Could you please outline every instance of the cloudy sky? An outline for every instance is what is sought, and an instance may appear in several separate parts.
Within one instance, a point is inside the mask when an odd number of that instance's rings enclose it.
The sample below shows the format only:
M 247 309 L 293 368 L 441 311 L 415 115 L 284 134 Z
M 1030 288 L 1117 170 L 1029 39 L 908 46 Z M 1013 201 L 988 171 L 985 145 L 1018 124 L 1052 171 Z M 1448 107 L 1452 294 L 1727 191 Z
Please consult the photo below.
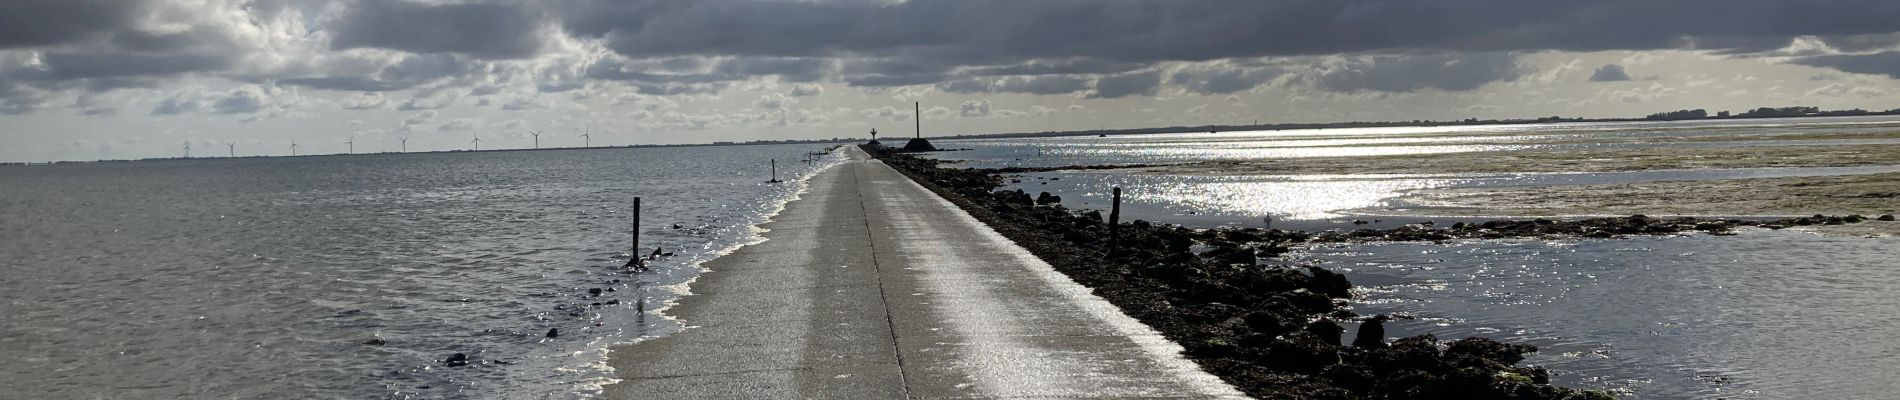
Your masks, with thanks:
M 1900 107 L 1900 4 L 1886 0 L 556 0 L 542 1 L 422 0 L 0 0 L 0 161 L 86 160 L 176 156 L 188 142 L 198 155 L 223 155 L 232 143 L 239 155 L 286 154 L 293 139 L 305 154 L 343 152 L 352 139 L 358 152 L 394 151 L 405 137 L 411 150 L 463 149 L 478 135 L 484 148 L 532 146 L 527 130 L 543 131 L 542 147 L 581 145 L 580 133 L 591 131 L 594 145 L 861 136 L 870 129 L 907 135 L 912 101 L 924 102 L 926 135 L 1211 124 L 1563 116 L 1614 117 L 1685 108 L 1732 109 L 1792 105 L 1885 110 Z

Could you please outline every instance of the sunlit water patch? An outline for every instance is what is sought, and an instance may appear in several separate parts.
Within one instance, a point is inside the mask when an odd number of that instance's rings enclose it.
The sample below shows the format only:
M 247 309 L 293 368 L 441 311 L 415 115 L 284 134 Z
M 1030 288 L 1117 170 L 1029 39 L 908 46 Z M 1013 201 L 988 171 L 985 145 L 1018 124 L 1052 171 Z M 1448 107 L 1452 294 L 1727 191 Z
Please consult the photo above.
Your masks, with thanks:
M 657 149 L 618 149 L 205 160 L 0 167 L 0 318 L 0 398 L 570 398 L 586 396 L 612 377 L 603 364 L 608 345 L 673 332 L 678 325 L 655 314 L 697 270 L 693 265 L 756 237 L 753 227 L 795 194 L 801 183 L 769 184 L 769 160 L 777 158 L 784 178 L 798 178 L 835 161 L 797 163 L 817 146 L 736 146 Z M 654 272 L 627 276 L 620 267 L 628 257 L 631 202 L 643 196 L 642 253 L 659 246 L 676 255 L 656 262 Z M 469 366 L 450 366 L 443 361 L 456 352 L 469 356 Z
M 1549 151 L 1630 148 L 1692 148 L 1837 145 L 1842 146 L 1900 144 L 1900 140 L 1886 138 L 1864 139 L 1847 137 L 1821 140 L 1760 140 L 1766 137 L 1801 134 L 1884 133 L 1900 128 L 1900 117 L 1875 117 L 1783 119 L 1733 121 L 1695 121 L 1368 128 L 1144 134 L 1005 139 L 954 139 L 937 141 L 938 147 L 968 149 L 964 151 L 936 153 L 929 156 L 963 162 L 962 166 L 978 168 L 1021 167 L 1056 167 L 1078 165 L 1183 163 L 1205 161 L 1293 158 L 1375 156 L 1542 150 Z M 1664 139 L 1703 138 L 1694 142 Z M 1734 140 L 1706 140 L 1727 137 Z
M 1825 236 L 1793 231 L 1748 230 L 1737 236 L 1636 237 L 1622 240 L 1537 241 L 1463 241 L 1446 244 L 1404 243 L 1324 246 L 1288 256 L 1343 271 L 1361 289 L 1353 307 L 1362 314 L 1404 314 L 1418 318 L 1387 323 L 1388 335 L 1395 337 L 1432 333 L 1445 340 L 1476 335 L 1536 345 L 1542 350 L 1525 362 L 1554 369 L 1554 383 L 1575 387 L 1616 389 L 1627 399 L 1718 399 L 1890 398 L 1900 385 L 1890 378 L 1900 362 L 1900 306 L 1900 269 L 1894 255 L 1900 246 L 1896 239 Z
M 1275 227 L 1294 229 L 1327 229 L 1330 220 L 1347 219 L 1360 215 L 1378 215 L 1381 211 L 1416 207 L 1402 200 L 1407 191 L 1421 189 L 1606 184 L 1669 181 L 1846 175 L 1900 172 L 1900 166 L 1767 168 L 1638 171 L 1595 173 L 1447 174 L 1271 175 L 1249 176 L 1225 176 L 1126 174 L 1111 171 L 1052 172 L 1024 174 L 1008 186 L 1031 193 L 1048 192 L 1063 197 L 1066 204 L 1072 207 L 1101 209 L 1111 202 L 1112 188 L 1121 187 L 1124 192 L 1124 214 L 1130 219 L 1147 219 L 1194 225 L 1236 225 L 1263 226 L 1277 220 Z

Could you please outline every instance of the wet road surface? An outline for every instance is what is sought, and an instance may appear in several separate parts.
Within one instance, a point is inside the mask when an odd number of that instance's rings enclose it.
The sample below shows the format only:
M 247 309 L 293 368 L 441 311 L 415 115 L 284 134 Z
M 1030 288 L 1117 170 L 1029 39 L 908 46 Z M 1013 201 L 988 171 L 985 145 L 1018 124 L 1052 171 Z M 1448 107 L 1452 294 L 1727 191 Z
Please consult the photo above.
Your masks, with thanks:
M 809 190 L 765 226 L 764 241 L 704 264 L 708 270 L 690 285 L 691 293 L 665 312 L 690 327 L 674 335 L 615 349 L 610 362 L 623 382 L 606 387 L 604 398 L 1239 398 L 1242 394 L 1179 355 L 1181 348 L 1102 300 L 949 203 L 856 149 L 846 148 L 852 160 L 811 178 Z

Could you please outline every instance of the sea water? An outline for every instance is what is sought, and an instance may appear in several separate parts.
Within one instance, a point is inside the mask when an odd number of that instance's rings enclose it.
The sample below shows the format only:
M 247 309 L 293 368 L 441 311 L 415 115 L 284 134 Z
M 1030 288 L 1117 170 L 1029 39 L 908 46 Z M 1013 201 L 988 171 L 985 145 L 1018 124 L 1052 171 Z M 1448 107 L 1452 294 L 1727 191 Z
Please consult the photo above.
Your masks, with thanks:
M 801 178 L 837 161 L 835 156 L 804 162 L 819 144 L 174 160 L 0 167 L 0 377 L 0 398 L 575 398 L 587 396 L 613 377 L 604 364 L 608 346 L 674 332 L 679 325 L 656 314 L 697 272 L 697 264 L 758 237 L 753 230 L 802 188 Z M 653 272 L 627 274 L 633 200 L 642 197 L 641 255 L 657 247 L 674 254 L 653 263 Z M 444 361 L 458 352 L 469 358 L 468 366 L 452 366 Z M 783 183 L 769 183 L 774 158 Z
M 1893 398 L 1900 385 L 1893 377 L 1900 366 L 1900 306 L 1900 238 L 1749 229 L 1732 236 L 1693 235 L 1604 239 L 1459 240 L 1442 243 L 1328 244 L 1290 253 L 1282 262 L 1321 265 L 1341 271 L 1359 288 L 1351 306 L 1362 315 L 1395 314 L 1411 318 L 1388 323 L 1389 337 L 1434 334 L 1445 340 L 1479 335 L 1541 347 L 1525 363 L 1552 368 L 1554 383 L 1579 388 L 1613 390 L 1625 399 L 1719 399 Z M 1889 139 L 1852 139 L 1896 130 L 1893 117 L 1728 121 L 1342 129 L 936 141 L 939 147 L 969 149 L 930 156 L 959 162 L 952 167 L 1047 167 L 1320 157 L 1658 147 L 1738 147 L 1891 144 Z M 1418 189 L 1564 185 L 1892 173 L 1900 166 L 1750 168 L 1608 172 L 1287 175 L 1130 173 L 1125 170 L 1054 171 L 1012 175 L 1005 188 L 1059 195 L 1070 208 L 1107 209 L 1113 187 L 1123 187 L 1123 220 L 1142 219 L 1197 227 L 1244 226 L 1307 230 L 1356 229 L 1435 219 L 1441 226 L 1474 218 L 1380 218 L 1379 210 L 1406 207 L 1405 192 Z M 1784 135 L 1837 134 L 1835 139 L 1770 140 Z

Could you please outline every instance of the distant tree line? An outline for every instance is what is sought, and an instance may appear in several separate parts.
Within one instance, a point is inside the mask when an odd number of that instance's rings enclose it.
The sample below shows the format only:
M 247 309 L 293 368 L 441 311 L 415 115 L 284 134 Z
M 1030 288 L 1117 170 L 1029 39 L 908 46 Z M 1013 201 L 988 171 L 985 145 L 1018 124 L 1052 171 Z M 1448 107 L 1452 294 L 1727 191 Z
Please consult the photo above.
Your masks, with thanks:
M 1695 109 L 1693 110 L 1682 110 L 1650 114 L 1646 119 L 1653 120 L 1672 120 L 1695 119 L 1703 119 L 1708 117 L 1709 113 L 1703 109 Z
M 1739 114 L 1732 114 L 1727 111 L 1718 112 L 1712 116 L 1704 109 L 1684 110 L 1657 113 L 1648 115 L 1645 119 L 1649 120 L 1664 121 L 1702 119 L 1757 118 L 1818 117 L 1840 116 L 1900 115 L 1900 109 L 1890 110 L 1882 112 L 1864 110 L 1859 108 L 1848 110 L 1833 110 L 1823 111 L 1819 107 L 1805 106 L 1796 106 L 1792 107 L 1762 107 L 1745 111 Z

